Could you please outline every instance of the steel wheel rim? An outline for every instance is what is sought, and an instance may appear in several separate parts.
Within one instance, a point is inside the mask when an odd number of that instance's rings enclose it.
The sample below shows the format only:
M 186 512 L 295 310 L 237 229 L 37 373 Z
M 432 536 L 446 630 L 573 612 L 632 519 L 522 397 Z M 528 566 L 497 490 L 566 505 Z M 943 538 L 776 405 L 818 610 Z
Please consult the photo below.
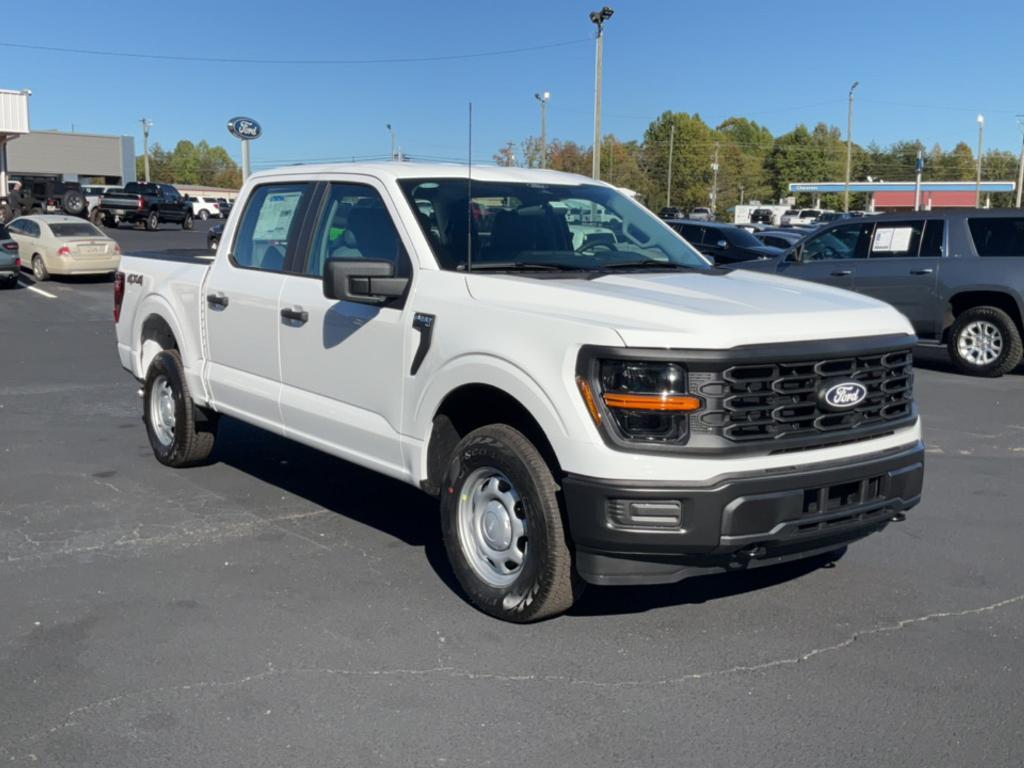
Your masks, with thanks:
M 472 472 L 463 484 L 459 501 L 457 515 L 460 546 L 467 561 L 478 577 L 491 586 L 501 588 L 512 584 L 523 570 L 528 550 L 527 525 L 523 503 L 520 495 L 506 475 L 493 467 L 480 467 Z
M 960 357 L 971 365 L 980 366 L 988 365 L 999 359 L 1003 352 L 1004 343 L 1002 334 L 999 328 L 993 322 L 977 320 L 967 324 L 961 331 L 957 340 L 957 346 Z
M 173 390 L 166 376 L 161 374 L 153 381 L 149 404 L 150 423 L 154 433 L 161 445 L 170 446 L 174 440 L 176 416 L 176 407 Z

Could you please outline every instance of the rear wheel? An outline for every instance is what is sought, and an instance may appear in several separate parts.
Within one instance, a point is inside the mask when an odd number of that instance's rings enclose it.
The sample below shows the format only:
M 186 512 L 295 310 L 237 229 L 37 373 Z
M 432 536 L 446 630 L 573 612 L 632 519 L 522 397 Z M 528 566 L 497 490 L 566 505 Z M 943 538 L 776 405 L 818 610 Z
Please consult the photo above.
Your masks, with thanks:
M 952 362 L 961 372 L 971 375 L 989 377 L 998 377 L 1010 372 L 1019 365 L 1024 354 L 1020 332 L 1011 317 L 1003 310 L 988 305 L 965 310 L 958 315 L 950 331 L 948 349 Z
M 150 231 L 156 231 L 159 227 L 159 216 L 156 211 L 152 211 L 148 216 L 145 222 L 146 229 Z
M 187 213 L 185 217 L 182 222 L 182 230 L 189 230 L 193 229 L 194 221 L 192 213 Z
M 50 275 L 43 259 L 39 254 L 33 255 L 32 262 L 31 261 L 33 275 L 37 282 L 44 282 L 50 279 Z
M 494 424 L 473 431 L 460 442 L 454 451 L 443 482 L 441 504 L 442 530 L 448 556 L 459 583 L 471 602 L 486 613 L 504 620 L 521 623 L 535 621 L 560 614 L 570 608 L 582 590 L 582 581 L 576 576 L 564 528 L 553 473 L 537 449 L 523 434 L 508 425 Z
M 199 214 L 199 218 L 203 221 L 204 221 L 208 220 L 209 216 L 209 212 L 208 211 L 204 209 L 205 210 L 201 210 Z
M 165 350 L 155 356 L 148 369 L 144 387 L 144 421 L 151 446 L 157 460 L 168 466 L 185 467 L 204 462 L 212 452 L 217 429 L 217 414 L 203 410 L 194 404 L 186 385 L 180 356 L 177 350 Z

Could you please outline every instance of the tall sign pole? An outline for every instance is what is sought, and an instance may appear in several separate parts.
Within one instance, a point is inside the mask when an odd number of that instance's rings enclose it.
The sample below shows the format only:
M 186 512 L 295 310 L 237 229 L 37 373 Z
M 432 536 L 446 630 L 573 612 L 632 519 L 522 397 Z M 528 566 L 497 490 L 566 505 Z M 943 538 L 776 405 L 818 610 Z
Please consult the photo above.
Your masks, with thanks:
M 859 86 L 859 81 L 855 81 L 851 86 L 849 91 L 847 136 L 845 177 L 844 192 L 844 211 L 849 211 L 849 190 L 852 160 L 852 132 L 854 100 L 854 90 Z
M 262 135 L 262 129 L 258 122 L 251 118 L 243 117 L 235 117 L 228 121 L 227 127 L 231 135 L 239 139 L 241 143 L 242 168 L 243 184 L 251 174 L 249 143 Z

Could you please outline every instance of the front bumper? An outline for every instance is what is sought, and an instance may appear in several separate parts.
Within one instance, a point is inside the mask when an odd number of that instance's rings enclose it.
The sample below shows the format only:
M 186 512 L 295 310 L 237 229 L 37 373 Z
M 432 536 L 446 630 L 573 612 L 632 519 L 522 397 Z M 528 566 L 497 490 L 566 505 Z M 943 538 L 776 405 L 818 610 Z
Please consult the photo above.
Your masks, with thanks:
M 782 562 L 831 551 L 881 529 L 920 501 L 923 479 L 924 451 L 920 443 L 842 463 L 789 468 L 723 478 L 708 485 L 614 481 L 571 475 L 562 482 L 570 530 L 576 549 L 576 567 L 584 581 L 601 585 L 669 583 L 710 571 L 733 571 Z

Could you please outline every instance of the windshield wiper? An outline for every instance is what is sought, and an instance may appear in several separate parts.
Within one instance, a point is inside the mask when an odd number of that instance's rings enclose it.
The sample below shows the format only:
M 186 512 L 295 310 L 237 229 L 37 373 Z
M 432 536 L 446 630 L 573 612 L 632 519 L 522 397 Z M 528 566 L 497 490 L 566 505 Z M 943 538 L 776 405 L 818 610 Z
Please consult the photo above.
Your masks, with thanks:
M 513 262 L 487 262 L 481 263 L 473 262 L 471 272 L 484 271 L 529 271 L 533 270 L 556 271 L 594 271 L 598 267 L 541 262 L 517 261 Z M 460 269 L 465 270 L 464 266 L 460 264 Z
M 694 265 L 679 264 L 672 262 L 665 262 L 648 259 L 643 261 L 614 262 L 601 265 L 601 269 L 605 269 L 646 268 L 650 267 L 655 268 L 702 271 L 706 268 Z

